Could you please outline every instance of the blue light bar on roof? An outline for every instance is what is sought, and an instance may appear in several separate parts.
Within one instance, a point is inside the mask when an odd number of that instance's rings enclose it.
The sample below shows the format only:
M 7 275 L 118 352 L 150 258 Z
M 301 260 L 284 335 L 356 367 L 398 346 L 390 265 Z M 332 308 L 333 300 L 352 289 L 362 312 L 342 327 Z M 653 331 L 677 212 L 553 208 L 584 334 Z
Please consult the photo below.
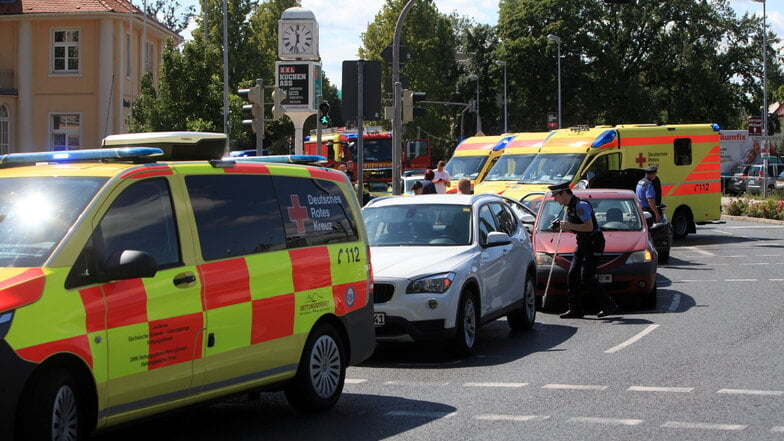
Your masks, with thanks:
M 712 129 L 717 132 L 720 131 L 720 127 L 719 124 L 715 123 L 712 124 Z
M 514 137 L 515 136 L 508 136 L 503 138 L 493 147 L 493 151 L 498 151 L 503 150 Z
M 594 140 L 591 145 L 592 148 L 597 148 L 602 146 L 614 140 L 617 134 L 617 131 L 610 129 L 612 130 L 607 130 L 603 132 L 597 137 Z
M 163 155 L 163 151 L 158 148 L 146 147 L 127 147 L 123 148 L 92 149 L 80 150 L 51 151 L 43 152 L 19 153 L 0 155 L 0 164 L 40 163 L 53 162 L 51 163 L 85 161 L 96 160 L 128 160 L 138 158 L 148 158 Z
M 228 159 L 240 162 L 259 162 L 278 163 L 301 164 L 315 164 L 326 163 L 327 159 L 323 156 L 317 155 L 268 155 L 266 156 L 238 157 L 225 158 Z

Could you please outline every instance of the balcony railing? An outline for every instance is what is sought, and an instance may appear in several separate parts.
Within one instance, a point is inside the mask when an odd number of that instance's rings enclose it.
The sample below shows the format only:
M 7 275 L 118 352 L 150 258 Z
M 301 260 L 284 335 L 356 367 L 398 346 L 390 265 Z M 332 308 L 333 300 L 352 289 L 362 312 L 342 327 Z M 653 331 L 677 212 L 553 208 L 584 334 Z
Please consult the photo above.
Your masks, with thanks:
M 14 78 L 14 70 L 0 69 L 0 95 L 16 95 L 19 93 L 15 87 Z

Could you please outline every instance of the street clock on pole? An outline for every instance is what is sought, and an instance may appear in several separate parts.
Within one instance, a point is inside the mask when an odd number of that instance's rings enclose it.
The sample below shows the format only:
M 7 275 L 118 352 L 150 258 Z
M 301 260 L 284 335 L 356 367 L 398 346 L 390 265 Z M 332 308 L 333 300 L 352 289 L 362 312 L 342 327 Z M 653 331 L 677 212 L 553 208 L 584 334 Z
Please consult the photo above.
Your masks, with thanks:
M 278 54 L 280 59 L 285 60 L 316 60 L 320 59 L 318 49 L 319 45 L 318 40 L 319 33 L 318 26 L 315 16 L 310 10 L 298 7 L 287 8 L 282 14 L 281 18 L 278 22 Z

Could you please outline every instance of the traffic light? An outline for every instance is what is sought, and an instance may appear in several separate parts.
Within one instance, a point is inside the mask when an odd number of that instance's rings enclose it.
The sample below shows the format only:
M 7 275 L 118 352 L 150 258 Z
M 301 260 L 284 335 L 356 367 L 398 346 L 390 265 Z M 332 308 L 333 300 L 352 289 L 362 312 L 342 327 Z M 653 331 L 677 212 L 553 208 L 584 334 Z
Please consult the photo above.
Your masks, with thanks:
M 329 114 L 330 109 L 330 105 L 327 101 L 323 101 L 319 106 L 319 121 L 322 126 L 329 126 L 331 122 Z
M 244 112 L 251 112 L 252 118 L 250 119 L 243 119 L 243 125 L 249 125 L 255 133 L 258 133 L 264 123 L 264 113 L 263 90 L 262 86 L 257 85 L 247 89 L 242 89 L 238 90 L 238 95 L 246 99 L 251 104 L 245 104 L 242 108 Z
M 427 112 L 425 108 L 414 107 L 415 103 L 425 100 L 427 94 L 423 92 L 415 92 L 404 88 L 402 98 L 402 122 L 405 123 L 413 121 L 415 117 L 423 116 Z
M 273 119 L 276 120 L 281 119 L 284 115 L 284 110 L 282 104 L 282 102 L 286 95 L 285 91 L 278 87 L 275 87 L 272 92 L 272 98 L 273 102 L 272 113 Z

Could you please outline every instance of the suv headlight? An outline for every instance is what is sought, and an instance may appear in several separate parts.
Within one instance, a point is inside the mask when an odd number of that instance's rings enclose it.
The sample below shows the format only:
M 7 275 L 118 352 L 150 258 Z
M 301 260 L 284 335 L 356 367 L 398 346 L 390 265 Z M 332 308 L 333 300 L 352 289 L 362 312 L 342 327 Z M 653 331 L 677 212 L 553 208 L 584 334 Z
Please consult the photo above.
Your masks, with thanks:
M 443 293 L 447 291 L 451 285 L 455 277 L 454 273 L 448 272 L 450 273 L 445 273 L 433 275 L 411 281 L 406 290 L 406 294 L 427 293 Z
M 536 264 L 539 265 L 551 265 L 553 257 L 551 253 L 541 252 L 536 252 L 535 254 Z
M 627 259 L 625 264 L 643 263 L 652 261 L 652 255 L 650 250 L 646 250 L 636 251 L 631 253 Z

